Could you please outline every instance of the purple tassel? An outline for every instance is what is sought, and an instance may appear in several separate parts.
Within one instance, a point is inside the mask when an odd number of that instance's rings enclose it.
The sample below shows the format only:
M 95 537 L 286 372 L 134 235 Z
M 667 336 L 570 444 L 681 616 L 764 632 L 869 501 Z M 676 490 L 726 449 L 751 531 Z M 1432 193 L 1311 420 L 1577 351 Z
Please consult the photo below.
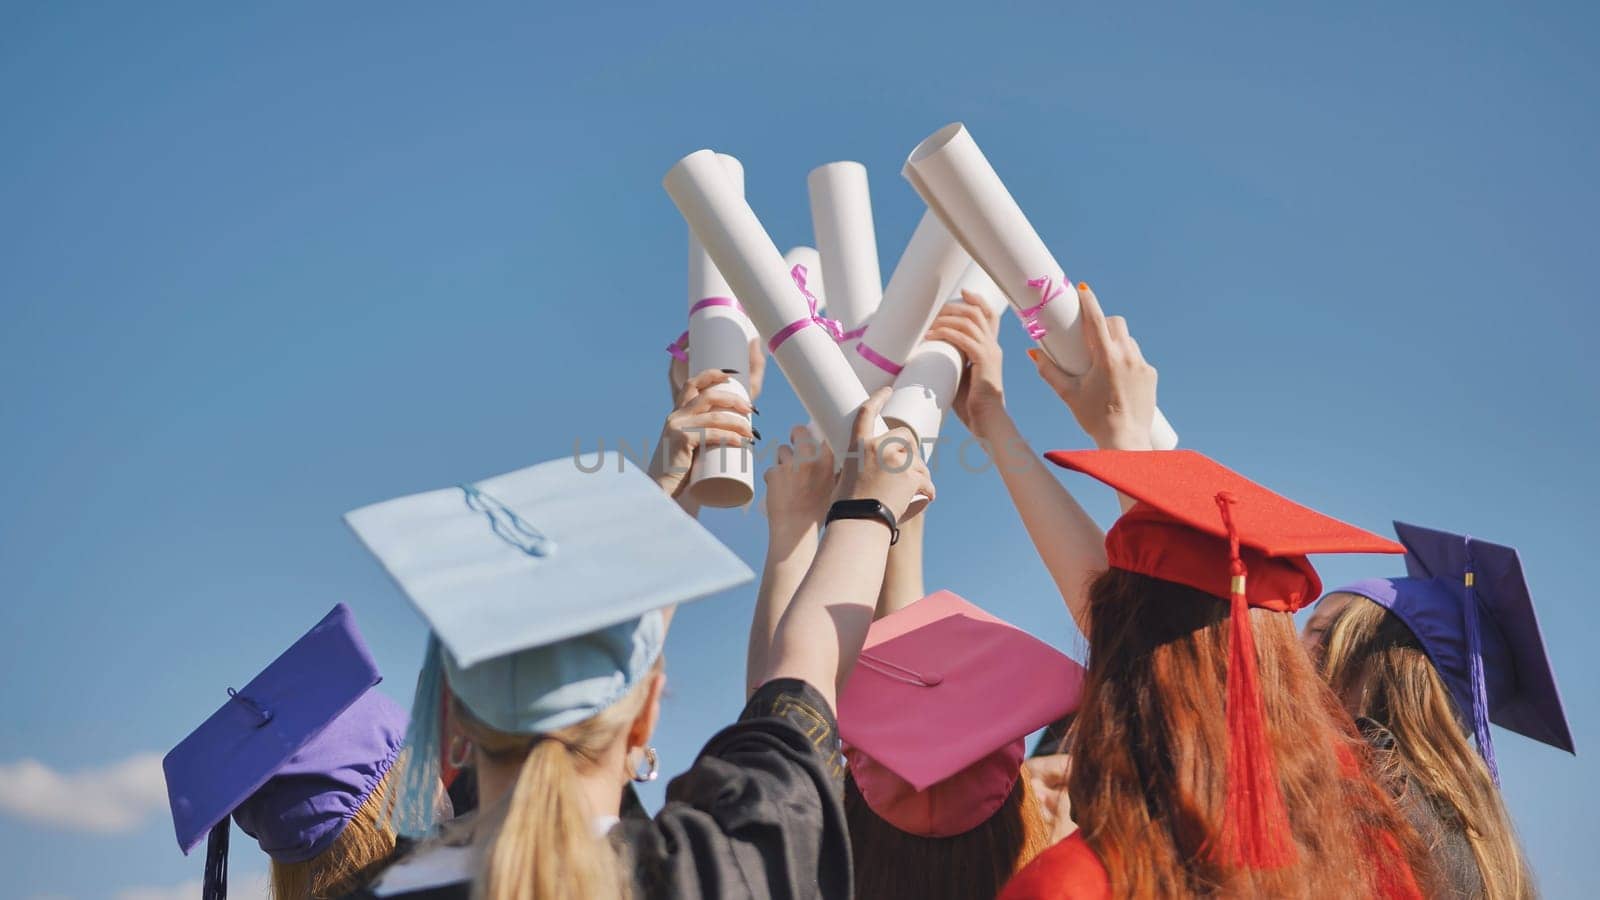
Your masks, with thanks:
M 1475 587 L 1475 580 L 1469 535 L 1466 539 L 1467 560 L 1464 582 L 1466 592 L 1464 610 L 1472 692 L 1472 711 L 1473 726 L 1476 742 L 1494 783 L 1499 786 L 1498 770 L 1490 730 L 1486 685 L 1482 654 L 1482 644 L 1479 629 L 1479 613 Z
M 227 861 L 230 831 L 230 820 L 225 818 L 213 827 L 208 836 L 203 892 L 203 900 L 227 900 Z

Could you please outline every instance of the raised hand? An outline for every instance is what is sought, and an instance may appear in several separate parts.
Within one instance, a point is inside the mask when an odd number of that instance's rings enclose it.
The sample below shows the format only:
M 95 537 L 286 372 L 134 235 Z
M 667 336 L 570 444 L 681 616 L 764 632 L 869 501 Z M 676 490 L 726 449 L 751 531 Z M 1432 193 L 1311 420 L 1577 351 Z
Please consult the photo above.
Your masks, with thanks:
M 687 484 L 687 478 L 697 452 L 704 446 L 740 445 L 759 436 L 747 418 L 754 410 L 753 405 L 727 392 L 710 391 L 710 387 L 727 382 L 732 376 L 724 372 L 709 369 L 689 379 L 676 391 L 675 408 L 664 423 L 650 467 L 650 475 L 668 496 L 679 497 Z
M 885 505 L 898 519 L 903 517 L 913 498 L 920 493 L 931 501 L 934 496 L 934 487 L 928 470 L 917 447 L 915 435 L 905 427 L 891 429 L 880 435 L 872 436 L 880 413 L 893 389 L 885 387 L 872 394 L 859 410 L 853 428 L 850 449 L 841 472 L 834 499 L 874 499 Z
M 1003 354 L 999 341 L 1000 312 L 989 308 L 981 296 L 964 290 L 962 302 L 947 304 L 935 318 L 926 336 L 927 340 L 943 341 L 956 349 L 969 363 L 952 404 L 954 411 L 972 433 L 981 437 L 989 417 L 1004 410 Z
M 1157 370 L 1145 360 L 1137 342 L 1131 337 L 1126 320 L 1119 316 L 1105 317 L 1093 291 L 1080 282 L 1078 290 L 1082 320 L 1081 326 L 1090 359 L 1090 369 L 1075 376 L 1056 366 L 1043 351 L 1029 351 L 1040 375 L 1066 404 L 1088 436 L 1102 449 L 1152 450 L 1151 430 L 1156 406 Z
M 826 443 L 816 442 L 808 428 L 797 426 L 790 431 L 790 443 L 778 447 L 775 463 L 767 468 L 764 477 L 766 488 L 765 505 L 771 545 L 786 547 L 818 526 L 826 512 L 837 482 L 833 456 Z

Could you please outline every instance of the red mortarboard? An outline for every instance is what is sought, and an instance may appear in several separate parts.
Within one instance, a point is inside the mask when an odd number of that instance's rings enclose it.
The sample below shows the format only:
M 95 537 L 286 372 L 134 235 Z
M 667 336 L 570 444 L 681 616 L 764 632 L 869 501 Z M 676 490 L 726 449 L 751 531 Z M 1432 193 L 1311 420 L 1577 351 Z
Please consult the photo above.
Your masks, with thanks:
M 1045 643 L 947 591 L 938 591 L 872 624 L 861 657 L 839 696 L 838 721 L 853 779 L 867 803 L 877 815 L 902 831 L 932 838 L 963 834 L 989 819 L 1009 796 L 1019 777 L 1027 735 L 1076 708 L 1083 679 L 1083 667 Z
M 1107 533 L 1106 546 L 1110 566 L 1194 588 L 1231 603 L 1230 654 L 1226 704 L 1230 743 L 1223 855 L 1231 863 L 1260 869 L 1288 865 L 1294 860 L 1288 821 L 1265 733 L 1255 647 L 1247 608 L 1252 606 L 1279 612 L 1294 612 L 1319 598 L 1321 582 L 1305 555 L 1312 553 L 1404 553 L 1401 545 L 1294 503 L 1192 450 L 1170 451 L 1053 451 L 1044 455 L 1053 463 L 1091 476 L 1138 501 Z

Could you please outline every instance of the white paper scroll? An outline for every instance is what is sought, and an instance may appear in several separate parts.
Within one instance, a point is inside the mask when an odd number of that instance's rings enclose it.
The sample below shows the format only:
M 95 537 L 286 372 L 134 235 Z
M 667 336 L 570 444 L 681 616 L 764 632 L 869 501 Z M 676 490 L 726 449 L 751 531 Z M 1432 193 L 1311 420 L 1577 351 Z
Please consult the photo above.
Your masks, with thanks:
M 737 303 L 734 293 L 691 231 L 688 244 L 689 368 L 690 376 L 710 369 L 735 370 L 738 374 L 707 392 L 724 392 L 749 402 L 749 342 L 756 337 L 755 329 Z M 698 454 L 690 474 L 689 489 L 696 500 L 709 507 L 734 507 L 746 505 L 754 495 L 754 449 L 747 444 L 707 446 Z M 740 162 L 732 156 L 717 153 L 718 160 L 738 193 L 743 194 L 744 173 Z
M 774 338 L 787 333 L 772 353 L 811 418 L 818 423 L 837 460 L 847 452 L 853 419 L 866 394 L 830 332 L 811 320 L 812 313 L 773 242 L 712 151 L 702 149 L 683 158 L 664 176 L 664 187 L 693 232 L 735 292 L 762 340 L 770 345 Z M 830 292 L 837 292 L 830 280 Z
M 939 129 L 913 150 L 902 172 L 975 261 L 983 267 L 1008 296 L 1019 312 L 1045 330 L 1040 343 L 1050 358 L 1068 372 L 1080 374 L 1090 366 L 1080 329 L 1077 295 L 1065 274 L 961 122 Z M 1177 435 L 1160 411 L 1156 411 L 1151 435 L 1158 450 L 1177 447 Z
M 931 458 L 941 428 L 943 416 L 951 405 L 965 367 L 965 360 L 954 347 L 942 341 L 924 341 L 913 351 L 894 383 L 894 391 L 883 410 L 884 420 L 892 427 L 906 426 L 916 435 L 925 458 Z M 991 311 L 999 312 L 1009 304 L 1006 296 L 981 267 L 972 262 L 947 298 L 948 302 L 960 302 L 963 289 L 983 296 Z
M 847 332 L 861 327 L 876 311 L 883 297 L 883 291 L 866 169 L 858 162 L 833 162 L 811 170 L 807 179 L 816 245 L 821 255 L 824 280 L 829 289 L 829 315 L 840 322 Z
M 825 284 L 822 278 L 820 256 L 819 252 L 812 247 L 798 246 L 789 250 L 784 256 L 785 264 L 789 266 L 792 278 L 796 273 L 796 266 L 802 267 L 808 290 L 816 297 L 820 309 L 825 309 L 827 302 Z M 821 445 L 826 439 L 822 430 L 814 421 L 808 421 L 805 427 L 814 443 Z
M 970 258 L 933 212 L 927 210 L 920 220 L 885 289 L 882 302 L 859 340 L 846 342 L 846 355 L 868 393 L 894 382 L 906 360 L 922 339 L 938 310 L 970 264 Z

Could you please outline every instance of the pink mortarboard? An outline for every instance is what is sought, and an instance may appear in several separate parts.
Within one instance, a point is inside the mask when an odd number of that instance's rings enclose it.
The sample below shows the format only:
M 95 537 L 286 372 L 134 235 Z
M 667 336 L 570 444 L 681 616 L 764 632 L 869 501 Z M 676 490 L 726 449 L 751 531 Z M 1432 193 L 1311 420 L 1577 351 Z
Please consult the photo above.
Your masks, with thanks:
M 1019 778 L 1026 736 L 1076 708 L 1084 677 L 1084 668 L 1037 638 L 989 614 L 951 592 L 941 590 L 872 624 L 861 656 L 839 699 L 839 727 L 852 777 L 871 810 L 901 831 L 929 837 L 951 837 L 979 826 L 1001 807 Z

